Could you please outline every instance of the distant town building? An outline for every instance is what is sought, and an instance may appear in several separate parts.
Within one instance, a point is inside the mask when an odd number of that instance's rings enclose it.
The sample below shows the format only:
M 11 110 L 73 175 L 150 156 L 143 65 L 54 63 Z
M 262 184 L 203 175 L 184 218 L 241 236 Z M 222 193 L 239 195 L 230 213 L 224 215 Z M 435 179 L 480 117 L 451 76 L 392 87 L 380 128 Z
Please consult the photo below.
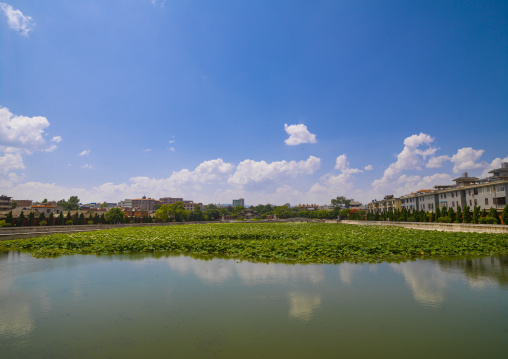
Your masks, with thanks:
M 245 207 L 244 199 L 242 198 L 236 200 L 234 199 L 233 198 L 232 204 L 233 208 L 238 206 L 242 206 Z
M 30 210 L 35 213 L 43 213 L 47 215 L 51 213 L 55 214 L 59 214 L 63 212 L 63 207 L 59 206 L 47 205 L 34 205 L 30 207 Z
M 162 204 L 170 205 L 179 202 L 183 203 L 184 207 L 185 210 L 194 211 L 197 205 L 201 208 L 203 207 L 203 203 L 195 203 L 191 200 L 185 200 L 182 198 L 164 197 L 159 199 L 159 200 Z
M 319 209 L 319 206 L 315 204 L 310 204 L 312 205 L 306 204 L 299 204 L 299 205 L 295 207 L 299 210 L 308 211 L 314 211 Z
M 4 196 L 6 195 L 1 195 L 0 198 L 0 211 L 7 210 L 11 209 L 11 201 L 12 197 Z
M 12 201 L 16 202 L 18 208 L 29 208 L 33 205 L 33 201 L 31 200 L 14 200 Z M 55 204 L 56 206 L 56 203 Z
M 146 198 L 146 196 L 144 196 L 140 199 L 132 199 L 132 208 L 140 210 L 150 211 L 154 211 L 156 205 L 161 205 L 162 203 L 158 200 L 157 200 L 150 198 Z

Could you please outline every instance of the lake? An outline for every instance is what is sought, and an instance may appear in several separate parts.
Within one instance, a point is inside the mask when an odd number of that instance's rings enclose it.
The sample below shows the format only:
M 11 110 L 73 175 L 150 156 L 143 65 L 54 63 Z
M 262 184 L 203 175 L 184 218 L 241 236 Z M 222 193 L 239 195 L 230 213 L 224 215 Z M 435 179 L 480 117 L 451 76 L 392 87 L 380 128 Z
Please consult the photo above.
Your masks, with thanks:
M 93 256 L 76 255 L 39 259 L 17 252 L 0 252 L 0 358 L 129 358 L 152 357 L 189 358 L 333 358 L 339 357 L 372 358 L 508 358 L 508 256 L 438 260 L 419 260 L 400 263 L 363 264 L 344 263 L 336 265 L 309 264 L 257 263 L 218 258 L 202 258 L 173 254 Z

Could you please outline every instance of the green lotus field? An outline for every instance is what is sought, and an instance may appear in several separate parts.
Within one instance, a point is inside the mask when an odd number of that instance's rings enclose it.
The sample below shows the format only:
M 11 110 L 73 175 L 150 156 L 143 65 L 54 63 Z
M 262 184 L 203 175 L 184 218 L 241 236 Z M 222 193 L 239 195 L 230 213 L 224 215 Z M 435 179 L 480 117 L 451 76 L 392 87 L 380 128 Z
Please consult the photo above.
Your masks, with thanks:
M 219 256 L 252 261 L 285 261 L 299 263 L 337 263 L 345 261 L 367 262 L 397 261 L 418 258 L 432 258 L 462 256 L 485 256 L 497 254 L 508 254 L 508 234 L 447 232 L 415 230 L 389 226 L 365 226 L 342 224 L 308 223 L 233 223 L 223 224 L 184 225 L 126 228 L 68 234 L 54 234 L 43 237 L 0 242 L 0 250 L 14 250 L 30 252 L 37 257 L 55 256 L 73 254 L 106 254 L 164 252 L 171 251 L 199 255 Z

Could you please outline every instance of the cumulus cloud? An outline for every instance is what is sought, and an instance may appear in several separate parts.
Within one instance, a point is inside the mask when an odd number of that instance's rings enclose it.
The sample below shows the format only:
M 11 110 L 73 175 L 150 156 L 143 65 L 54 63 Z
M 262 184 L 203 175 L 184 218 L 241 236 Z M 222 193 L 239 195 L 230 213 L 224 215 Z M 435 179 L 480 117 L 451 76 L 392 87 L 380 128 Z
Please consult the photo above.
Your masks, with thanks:
M 62 141 L 62 137 L 60 136 L 54 136 L 51 140 L 51 142 L 60 143 Z
M 421 132 L 419 135 L 413 135 L 404 139 L 404 147 L 397 157 L 397 161 L 393 163 L 386 169 L 382 178 L 372 182 L 373 188 L 378 188 L 388 184 L 397 179 L 404 170 L 421 170 L 427 157 L 434 155 L 438 148 L 430 146 L 435 139 L 430 136 Z
M 499 158 L 494 159 L 490 164 L 488 164 L 484 171 L 482 173 L 480 177 L 483 178 L 490 177 L 493 175 L 492 174 L 488 172 L 491 171 L 495 169 L 501 168 L 502 163 L 504 162 L 508 162 L 508 156 L 503 159 Z
M 439 168 L 443 166 L 443 162 L 451 160 L 451 157 L 450 157 L 446 155 L 441 155 L 443 156 L 439 156 L 431 157 L 425 166 L 428 168 Z
M 469 147 L 459 149 L 457 153 L 451 157 L 451 162 L 454 162 L 453 173 L 459 173 L 462 171 L 475 169 L 487 167 L 488 163 L 483 161 L 478 163 L 478 161 L 483 154 L 485 150 L 475 150 Z
M 88 169 L 92 169 L 93 167 L 93 166 L 89 164 L 85 164 L 81 166 L 81 168 Z
M 374 169 L 372 165 L 368 165 L 364 167 L 364 170 L 369 171 L 373 170 Z
M 0 155 L 0 175 L 6 175 L 9 171 L 14 170 L 23 169 L 25 168 L 22 157 L 19 153 L 12 154 L 8 153 L 3 156 Z
M 7 152 L 15 152 L 22 151 L 27 153 L 31 153 L 37 151 L 42 151 L 48 149 L 46 142 L 43 137 L 45 129 L 50 125 L 48 120 L 44 117 L 40 116 L 31 117 L 14 115 L 5 107 L 0 107 L 0 150 Z
M 284 126 L 286 133 L 291 136 L 285 140 L 285 143 L 290 146 L 303 144 L 306 143 L 315 143 L 317 142 L 315 134 L 311 134 L 308 130 L 306 126 L 302 124 L 294 125 L 289 125 L 285 124 Z
M 28 33 L 33 30 L 35 24 L 30 16 L 26 16 L 19 10 L 15 10 L 12 6 L 5 3 L 0 3 L 0 10 L 2 10 L 7 19 L 7 23 L 10 28 L 14 30 L 19 32 L 22 36 L 28 36 Z
M 88 150 L 84 150 L 82 151 L 77 155 L 79 156 L 83 156 L 87 155 L 92 151 Z
M 300 174 L 313 174 L 320 166 L 320 159 L 311 155 L 306 161 L 280 161 L 269 163 L 262 161 L 244 160 L 238 165 L 234 174 L 229 178 L 228 183 L 235 185 L 242 186 L 253 183 L 260 183 L 274 181 L 279 181 L 289 177 L 295 177 Z

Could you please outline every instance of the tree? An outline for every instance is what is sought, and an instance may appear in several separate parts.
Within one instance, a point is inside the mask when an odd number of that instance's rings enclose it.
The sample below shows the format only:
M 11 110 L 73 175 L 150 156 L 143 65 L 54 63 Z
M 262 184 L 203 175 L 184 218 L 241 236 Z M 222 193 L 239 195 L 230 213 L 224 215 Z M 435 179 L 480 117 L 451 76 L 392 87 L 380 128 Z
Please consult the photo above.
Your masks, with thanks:
M 472 218 L 472 223 L 477 224 L 478 224 L 478 222 L 480 214 L 480 207 L 478 206 L 474 206 L 474 208 Z
M 47 224 L 50 226 L 54 224 L 54 216 L 53 212 L 50 212 L 49 216 L 48 217 Z
M 285 205 L 281 206 L 276 207 L 275 212 L 274 210 L 275 215 L 279 218 L 289 218 L 291 217 L 293 213 L 289 207 Z
M 185 210 L 184 206 L 182 202 L 176 202 L 171 205 L 172 206 L 173 214 L 175 221 L 180 222 L 186 221 L 188 219 L 189 215 L 189 211 Z
M 20 216 L 19 214 L 17 225 L 20 226 L 24 226 L 24 222 L 25 218 L 23 211 L 21 211 Z
M 108 222 L 113 224 L 118 223 L 122 223 L 124 217 L 124 213 L 121 208 L 116 207 L 111 209 L 105 214 L 105 218 Z
M 38 221 L 39 223 L 46 220 L 46 218 L 44 212 L 42 212 L 39 214 Z
M 15 209 L 17 206 L 17 202 L 16 201 L 12 201 L 11 204 L 11 209 Z
M 455 222 L 455 216 L 456 218 L 455 212 L 453 208 L 454 207 L 450 207 L 448 211 L 448 217 L 451 219 L 452 223 Z
M 464 223 L 471 223 L 472 219 L 471 214 L 470 207 L 466 205 L 463 209 L 463 215 Z
M 6 222 L 7 223 L 11 223 L 9 224 L 14 225 L 14 223 L 12 211 L 10 211 L 7 215 L 5 220 Z
M 504 208 L 501 215 L 502 220 L 504 225 L 508 225 L 508 203 Z
M 169 217 L 173 215 L 173 210 L 171 205 L 163 204 L 160 208 L 156 210 L 155 217 L 157 220 L 161 220 L 163 222 L 167 222 L 169 218 Z
M 460 206 L 457 206 L 456 223 L 463 223 L 463 214 L 462 210 Z
M 348 200 L 343 196 L 337 196 L 336 198 L 331 200 L 331 205 L 334 207 L 341 207 L 348 208 L 350 204 L 350 200 Z
M 69 211 L 72 210 L 78 210 L 79 208 L 79 198 L 76 196 L 71 196 L 68 201 L 66 201 L 63 199 L 58 201 L 57 204 L 58 206 L 62 206 L 64 211 L 65 210 Z
M 494 223 L 492 224 L 499 224 L 500 220 L 499 221 L 499 216 L 497 211 L 496 208 L 491 207 L 488 216 L 489 218 L 493 218 Z
M 108 208 L 108 204 L 105 200 L 105 202 L 103 202 L 100 206 L 101 209 L 106 208 Z
M 35 216 L 34 212 L 30 212 L 28 218 L 28 226 L 34 226 Z
M 60 212 L 58 217 L 57 220 L 57 225 L 64 225 L 64 219 L 63 212 Z
M 42 202 L 40 203 L 45 204 L 48 202 L 47 198 L 44 198 Z

